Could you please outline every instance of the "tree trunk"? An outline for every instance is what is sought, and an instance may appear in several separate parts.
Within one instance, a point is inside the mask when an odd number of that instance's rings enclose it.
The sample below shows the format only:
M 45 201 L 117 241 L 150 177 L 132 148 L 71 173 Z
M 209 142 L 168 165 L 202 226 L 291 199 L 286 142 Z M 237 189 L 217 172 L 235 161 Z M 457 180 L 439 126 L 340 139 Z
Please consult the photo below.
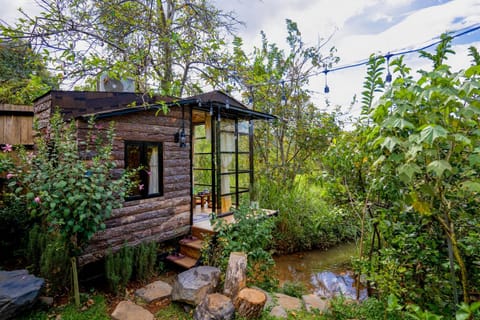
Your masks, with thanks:
M 230 255 L 225 278 L 224 291 L 224 295 L 234 299 L 242 289 L 246 287 L 246 278 L 247 258 L 246 254 L 242 252 L 232 252 Z
M 238 295 L 234 301 L 234 305 L 237 312 L 240 316 L 249 319 L 255 319 L 260 317 L 266 302 L 266 297 L 265 293 L 257 289 L 245 288 L 240 291 Z

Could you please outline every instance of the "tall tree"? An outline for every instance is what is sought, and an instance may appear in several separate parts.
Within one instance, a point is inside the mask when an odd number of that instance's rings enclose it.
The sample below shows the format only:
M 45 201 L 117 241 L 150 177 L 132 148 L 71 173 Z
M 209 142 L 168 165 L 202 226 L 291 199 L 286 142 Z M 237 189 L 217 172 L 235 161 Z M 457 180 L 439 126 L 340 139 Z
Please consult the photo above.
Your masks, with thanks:
M 56 87 L 59 80 L 47 71 L 44 61 L 40 55 L 36 54 L 28 44 L 22 41 L 9 41 L 7 42 L 0 42 L 0 103 L 23 104 L 31 104 L 35 98 L 51 89 Z
M 316 154 L 328 145 L 329 137 L 334 131 L 339 129 L 332 115 L 323 114 L 311 100 L 311 92 L 307 89 L 309 78 L 335 63 L 339 61 L 335 54 L 335 48 L 330 48 L 324 56 L 323 51 L 328 40 L 313 46 L 307 46 L 302 39 L 301 34 L 296 23 L 291 20 L 286 19 L 288 51 L 282 50 L 275 44 L 268 42 L 266 35 L 262 32 L 262 46 L 255 49 L 250 61 L 243 66 L 239 63 L 236 70 L 236 76 L 248 89 L 245 94 L 253 99 L 254 109 L 275 114 L 279 119 L 270 124 L 260 124 L 256 131 L 256 152 L 259 156 L 257 168 L 269 174 L 269 178 L 273 178 L 282 182 L 292 182 L 296 175 L 310 168 Z M 241 43 L 237 41 L 237 45 L 234 49 L 234 61 L 249 60 L 246 56 L 238 47 Z
M 199 92 L 200 77 L 208 77 L 205 66 L 222 69 L 223 56 L 227 54 L 225 37 L 235 31 L 235 27 L 240 23 L 232 13 L 227 13 L 217 9 L 207 0 L 108 0 L 102 1 L 80 0 L 35 0 L 44 11 L 37 17 L 32 17 L 23 12 L 24 17 L 13 27 L 3 24 L 4 37 L 28 39 L 35 50 L 46 49 L 53 58 L 49 61 L 63 72 L 67 78 L 74 82 L 83 80 L 87 77 L 95 77 L 107 71 L 111 77 L 132 78 L 136 81 L 138 91 L 146 91 L 152 89 L 163 94 L 181 96 L 185 93 Z

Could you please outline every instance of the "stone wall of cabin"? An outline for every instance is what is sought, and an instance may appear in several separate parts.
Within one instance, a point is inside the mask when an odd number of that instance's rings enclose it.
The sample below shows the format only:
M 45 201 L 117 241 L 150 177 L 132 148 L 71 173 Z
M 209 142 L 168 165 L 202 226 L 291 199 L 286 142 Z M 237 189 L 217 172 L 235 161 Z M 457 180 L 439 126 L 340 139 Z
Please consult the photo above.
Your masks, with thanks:
M 133 246 L 146 242 L 154 241 L 159 242 L 178 237 L 187 234 L 190 229 L 190 210 L 191 206 L 190 183 L 190 116 L 189 107 L 185 111 L 185 128 L 188 140 L 187 148 L 180 148 L 178 143 L 174 143 L 174 135 L 182 125 L 182 112 L 180 107 L 173 107 L 166 116 L 161 112 L 155 117 L 155 111 L 144 111 L 132 114 L 97 120 L 97 124 L 104 128 L 108 128 L 110 121 L 115 121 L 115 139 L 113 156 L 120 171 L 124 168 L 124 140 L 136 141 L 163 142 L 163 196 L 139 200 L 125 201 L 122 208 L 116 209 L 106 223 L 106 229 L 95 235 L 79 260 L 81 265 L 95 261 L 103 257 L 108 250 L 117 251 L 126 243 Z M 87 123 L 77 119 L 78 135 L 80 139 L 85 137 L 87 130 Z

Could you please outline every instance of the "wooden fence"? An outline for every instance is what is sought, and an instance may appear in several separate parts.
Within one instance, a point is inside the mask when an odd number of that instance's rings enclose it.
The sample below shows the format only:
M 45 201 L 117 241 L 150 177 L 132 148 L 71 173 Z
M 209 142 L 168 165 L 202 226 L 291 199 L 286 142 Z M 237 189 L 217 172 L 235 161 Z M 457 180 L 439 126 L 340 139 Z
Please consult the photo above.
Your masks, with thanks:
M 33 107 L 31 106 L 20 105 L 0 104 L 0 144 L 22 145 L 26 145 L 28 146 L 33 145 L 33 132 L 32 128 L 33 124 Z

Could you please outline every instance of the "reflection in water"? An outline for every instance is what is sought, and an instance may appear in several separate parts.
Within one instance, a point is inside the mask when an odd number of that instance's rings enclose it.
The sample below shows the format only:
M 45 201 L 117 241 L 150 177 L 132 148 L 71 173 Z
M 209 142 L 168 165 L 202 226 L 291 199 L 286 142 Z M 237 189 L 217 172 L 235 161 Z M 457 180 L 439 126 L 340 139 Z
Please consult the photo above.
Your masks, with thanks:
M 327 250 L 316 250 L 275 257 L 276 267 L 281 286 L 285 281 L 294 282 L 300 282 L 304 283 L 310 293 L 329 298 L 335 295 L 342 295 L 349 298 L 356 299 L 357 295 L 357 290 L 354 284 L 353 273 L 349 270 L 350 266 L 351 257 L 356 254 L 356 245 L 353 243 L 349 244 L 343 244 Z M 366 289 L 360 289 L 360 301 L 367 297 Z

